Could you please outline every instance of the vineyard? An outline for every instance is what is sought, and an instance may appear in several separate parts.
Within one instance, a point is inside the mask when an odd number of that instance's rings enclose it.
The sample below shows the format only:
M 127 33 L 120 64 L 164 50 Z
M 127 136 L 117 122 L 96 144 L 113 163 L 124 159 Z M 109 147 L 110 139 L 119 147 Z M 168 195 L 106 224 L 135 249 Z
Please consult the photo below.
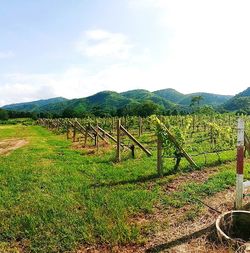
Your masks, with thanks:
M 234 200 L 237 120 L 237 116 L 229 114 L 209 116 L 202 115 L 174 116 L 153 116 L 146 118 L 134 117 L 112 118 L 103 118 L 39 119 L 36 123 L 29 120 L 0 124 L 0 150 L 6 151 L 0 157 L 0 196 L 0 216 L 0 252 L 118 252 L 159 252 L 180 245 L 179 251 L 168 252 L 183 252 L 184 243 L 190 240 L 188 247 L 202 248 L 204 252 L 226 252 L 222 246 L 216 244 L 216 239 L 205 239 L 204 234 L 210 230 L 219 212 L 232 209 Z M 250 121 L 249 116 L 243 116 L 245 123 L 245 153 L 246 159 L 244 177 L 250 180 L 249 151 Z M 249 196 L 243 200 L 249 202 Z M 189 238 L 198 238 L 195 242 Z
M 157 156 L 157 166 L 158 174 L 169 173 L 180 168 L 184 170 L 190 167 L 196 167 L 209 166 L 231 160 L 235 160 L 236 134 L 236 127 L 237 117 L 230 115 L 223 115 L 219 114 L 214 116 L 195 115 L 189 116 L 153 116 L 146 118 L 137 117 L 109 118 L 63 119 L 39 119 L 38 124 L 46 127 L 50 130 L 67 135 L 67 139 L 72 139 L 73 143 L 78 143 L 78 147 L 83 149 L 87 148 L 92 149 L 92 153 L 99 152 L 103 146 L 105 151 L 110 152 L 116 150 L 114 161 L 121 162 L 122 156 L 135 158 L 135 152 L 140 158 L 142 150 L 148 156 Z M 249 116 L 245 116 L 246 127 L 246 140 L 248 143 L 249 129 Z

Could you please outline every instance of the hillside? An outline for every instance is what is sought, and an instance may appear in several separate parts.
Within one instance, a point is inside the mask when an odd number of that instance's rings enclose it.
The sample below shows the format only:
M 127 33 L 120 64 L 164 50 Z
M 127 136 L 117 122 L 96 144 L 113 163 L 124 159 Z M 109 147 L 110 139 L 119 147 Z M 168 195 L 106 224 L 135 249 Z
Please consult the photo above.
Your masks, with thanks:
M 192 97 L 197 96 L 202 96 L 201 105 L 210 105 L 215 107 L 225 105 L 225 109 L 232 110 L 237 110 L 234 108 L 246 108 L 248 105 L 245 98 L 249 93 L 249 89 L 239 94 L 233 98 L 231 96 L 208 93 L 201 92 L 188 94 L 184 94 L 170 88 L 167 89 L 159 90 L 153 92 L 143 89 L 132 90 L 120 93 L 112 91 L 103 91 L 87 97 L 75 99 L 67 99 L 60 97 L 24 103 L 13 104 L 4 106 L 3 109 L 18 111 L 54 114 L 67 117 L 72 116 L 79 117 L 93 114 L 101 116 L 105 115 L 130 114 L 134 115 L 146 106 L 149 110 L 157 112 L 171 111 L 175 109 L 179 111 L 182 110 L 189 111 Z
M 137 100 L 135 101 L 141 102 L 147 100 L 149 100 L 155 103 L 164 107 L 165 108 L 170 108 L 174 107 L 174 103 L 170 102 L 170 100 L 168 100 L 154 93 L 147 90 L 139 89 L 135 90 L 132 90 L 121 93 L 121 95 L 122 95 L 127 98 Z
M 239 93 L 229 100 L 224 104 L 224 108 L 227 110 L 233 111 L 236 110 L 242 110 L 247 112 L 250 113 L 250 87 L 247 88 L 247 89 Z
M 116 110 L 126 105 L 131 102 L 131 100 L 124 97 L 118 93 L 117 92 L 109 91 L 103 91 L 88 97 L 84 98 L 70 100 L 67 104 L 65 110 L 67 110 L 70 112 L 74 111 L 76 114 L 76 116 L 86 114 L 93 113 L 96 115 L 112 114 L 116 112 Z
M 189 106 L 191 102 L 192 97 L 197 96 L 202 96 L 203 98 L 201 102 L 201 105 L 209 105 L 216 106 L 222 104 L 232 97 L 233 96 L 226 95 L 222 95 L 210 93 L 201 92 L 186 94 L 181 93 L 173 89 L 169 88 L 170 89 L 159 90 L 154 92 L 155 94 L 174 103 L 186 106 Z
M 179 101 L 185 98 L 185 95 L 184 94 L 179 92 L 174 89 L 170 88 L 166 89 L 165 89 L 154 91 L 153 93 L 157 95 L 174 103 L 179 103 Z
M 8 105 L 3 106 L 2 108 L 8 110 L 21 111 L 38 112 L 41 110 L 41 107 L 50 105 L 67 101 L 67 99 L 62 97 L 55 97 L 57 98 L 45 99 L 29 102 L 19 103 Z
M 190 105 L 192 97 L 197 96 L 202 96 L 203 99 L 202 99 L 200 104 L 203 105 L 209 105 L 216 106 L 220 105 L 224 103 L 231 98 L 233 97 L 229 95 L 222 95 L 209 93 L 201 92 L 196 92 L 198 93 L 193 93 L 185 95 L 185 97 L 179 101 L 178 102 L 179 104 L 184 105 Z

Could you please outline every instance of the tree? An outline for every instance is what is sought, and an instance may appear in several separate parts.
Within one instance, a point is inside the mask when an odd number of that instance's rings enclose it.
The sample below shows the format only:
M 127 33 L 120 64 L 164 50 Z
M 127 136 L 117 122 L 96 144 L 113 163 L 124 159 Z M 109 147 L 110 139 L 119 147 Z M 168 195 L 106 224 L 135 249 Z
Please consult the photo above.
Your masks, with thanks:
M 138 108 L 138 112 L 139 116 L 146 117 L 151 115 L 156 114 L 161 110 L 160 106 L 149 100 L 147 100 L 140 104 L 140 106 Z
M 205 105 L 203 106 L 198 109 L 198 113 L 200 114 L 211 115 L 215 114 L 216 112 L 212 106 Z
M 200 103 L 204 98 L 201 96 L 194 96 L 191 98 L 190 107 L 191 107 L 193 112 L 197 112 L 199 109 Z
M 75 117 L 75 113 L 73 109 L 71 108 L 67 108 L 63 110 L 65 111 L 62 112 L 62 117 L 65 118 L 70 118 Z
M 193 96 L 191 99 L 190 107 L 191 105 L 191 107 L 197 105 L 199 107 L 201 101 L 204 99 L 203 96 Z
M 0 109 L 0 120 L 8 120 L 9 116 L 7 111 L 2 109 Z
M 137 116 L 139 112 L 138 110 L 140 106 L 140 103 L 136 102 L 130 102 L 130 103 L 123 107 L 118 109 L 117 112 L 117 116 Z

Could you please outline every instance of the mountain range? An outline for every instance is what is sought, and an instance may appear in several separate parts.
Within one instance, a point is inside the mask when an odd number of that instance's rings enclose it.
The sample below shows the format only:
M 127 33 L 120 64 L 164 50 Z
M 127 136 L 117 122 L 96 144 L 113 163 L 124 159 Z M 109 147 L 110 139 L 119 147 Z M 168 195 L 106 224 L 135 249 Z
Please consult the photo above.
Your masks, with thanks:
M 143 108 L 150 103 L 154 105 L 159 109 L 164 110 L 189 110 L 193 97 L 200 97 L 199 105 L 208 105 L 218 109 L 218 108 L 231 111 L 236 110 L 241 110 L 250 111 L 250 86 L 246 90 L 234 96 L 227 95 L 223 95 L 201 92 L 188 94 L 184 94 L 170 88 L 151 92 L 147 90 L 141 89 L 132 90 L 120 93 L 112 91 L 103 91 L 88 97 L 75 99 L 68 99 L 60 97 L 23 103 L 12 104 L 3 106 L 2 109 L 23 112 L 46 113 L 68 116 L 72 115 L 75 116 L 82 116 L 91 112 L 94 114 L 100 114 L 100 112 L 113 115 L 122 110 L 139 110 L 140 106 Z

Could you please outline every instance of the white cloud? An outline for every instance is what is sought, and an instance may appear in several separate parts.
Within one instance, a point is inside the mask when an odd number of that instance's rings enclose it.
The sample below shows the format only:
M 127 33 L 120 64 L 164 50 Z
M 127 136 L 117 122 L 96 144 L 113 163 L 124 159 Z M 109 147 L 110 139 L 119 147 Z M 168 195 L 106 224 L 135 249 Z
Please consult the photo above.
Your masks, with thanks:
M 5 104 L 30 101 L 40 99 L 61 96 L 68 98 L 75 98 L 88 96 L 96 93 L 99 91 L 106 90 L 123 91 L 136 88 L 150 88 L 149 84 L 151 80 L 144 69 L 126 64 L 112 64 L 96 72 L 94 72 L 81 66 L 75 66 L 68 69 L 63 73 L 55 75 L 27 74 L 16 74 L 5 76 L 6 81 L 5 84 L 1 84 L 0 102 L 0 106 Z
M 92 58 L 103 58 L 117 60 L 124 60 L 129 59 L 130 55 L 130 51 L 134 46 L 129 42 L 128 37 L 121 33 L 112 33 L 105 30 L 96 29 L 94 30 L 90 30 L 85 32 L 81 39 L 76 43 L 76 47 L 79 52 L 85 56 Z
M 129 0 L 130 6 L 136 9 L 141 10 L 148 8 L 153 10 L 157 15 L 156 25 L 161 25 L 162 33 L 168 33 L 169 37 L 167 54 L 163 56 L 162 61 L 154 65 L 151 70 L 158 68 L 158 74 L 171 86 L 186 92 L 201 90 L 213 92 L 234 94 L 249 86 L 250 82 L 250 76 L 249 72 L 250 66 L 250 35 L 249 31 L 250 17 L 249 13 L 250 9 L 250 2 L 246 0 L 212 0 L 208 1 L 192 0 Z
M 54 91 L 52 80 L 53 80 L 49 75 L 23 74 L 18 73 L 14 74 L 10 74 L 2 76 L 0 80 L 4 80 L 0 85 L 1 89 L 0 98 L 0 106 L 7 104 L 14 103 L 25 102 L 40 99 L 53 97 L 56 95 Z
M 16 55 L 11 51 L 0 51 L 0 59 L 6 59 L 14 57 Z
M 7 104 L 13 103 L 26 102 L 41 99 L 53 97 L 56 95 L 53 91 L 53 87 L 52 87 L 48 85 L 41 86 L 33 85 L 30 83 L 25 84 L 19 83 L 6 83 L 8 84 L 1 85 L 0 106 Z

